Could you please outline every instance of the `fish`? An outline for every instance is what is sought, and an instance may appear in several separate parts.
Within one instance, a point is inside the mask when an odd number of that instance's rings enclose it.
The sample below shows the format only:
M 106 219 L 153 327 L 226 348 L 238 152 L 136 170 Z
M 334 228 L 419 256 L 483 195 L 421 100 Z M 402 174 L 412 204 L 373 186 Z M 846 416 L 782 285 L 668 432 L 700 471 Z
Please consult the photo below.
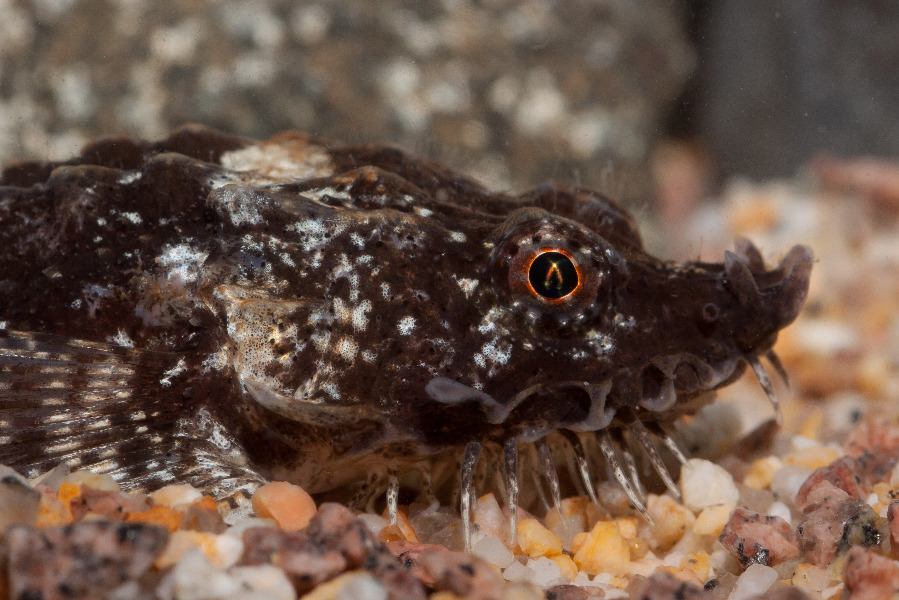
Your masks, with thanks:
M 8 164 L 0 177 L 0 461 L 32 477 L 60 464 L 109 474 L 127 489 L 154 489 L 173 482 L 188 482 L 220 499 L 246 496 L 266 481 L 286 479 L 316 494 L 349 487 L 357 499 L 383 493 L 395 520 L 400 482 L 414 476 L 427 494 L 452 478 L 463 515 L 469 515 L 484 451 L 503 478 L 514 533 L 522 448 L 534 448 L 556 506 L 560 497 L 556 447 L 564 447 L 574 461 L 582 487 L 594 498 L 599 455 L 638 511 L 646 512 L 631 446 L 642 451 L 674 495 L 678 492 L 657 444 L 684 461 L 670 428 L 682 416 L 694 413 L 749 367 L 777 407 L 772 384 L 761 359 L 787 377 L 772 348 L 779 332 L 796 318 L 807 295 L 813 259 L 811 249 L 797 244 L 771 269 L 753 244 L 743 239 L 718 263 L 660 261 L 645 250 L 634 218 L 613 199 L 587 188 L 546 184 L 521 194 L 494 192 L 438 163 L 381 144 L 345 145 L 290 131 L 260 142 L 191 124 L 156 142 L 117 136 L 94 141 L 72 160 Z M 470 540 L 470 519 L 463 518 L 466 540 Z

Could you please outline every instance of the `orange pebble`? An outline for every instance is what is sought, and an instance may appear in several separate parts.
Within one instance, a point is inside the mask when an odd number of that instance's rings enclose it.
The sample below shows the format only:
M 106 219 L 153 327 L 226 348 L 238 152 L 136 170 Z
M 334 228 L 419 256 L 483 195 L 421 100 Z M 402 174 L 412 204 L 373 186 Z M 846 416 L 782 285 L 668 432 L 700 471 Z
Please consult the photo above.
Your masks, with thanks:
M 72 500 L 81 496 L 81 487 L 78 483 L 62 482 L 58 491 L 57 496 L 60 501 L 68 505 L 68 503 Z
M 179 529 L 183 518 L 182 514 L 168 506 L 158 505 L 147 510 L 128 514 L 125 518 L 126 521 L 133 522 L 139 522 L 166 527 L 169 531 L 173 532 Z
M 403 510 L 397 510 L 397 522 L 395 527 L 397 527 L 404 539 L 411 542 L 421 542 L 407 516 Z M 382 517 L 389 519 L 388 511 L 385 507 Z
M 73 516 L 69 507 L 69 502 L 62 502 L 50 493 L 44 493 L 41 497 L 36 523 L 37 527 L 43 527 L 61 525 L 67 525 L 73 523 Z
M 378 533 L 377 537 L 379 541 L 386 543 L 397 541 L 403 542 L 408 541 L 399 526 L 395 525 L 387 525 Z
M 201 499 L 193 503 L 193 505 L 205 509 L 213 511 L 217 511 L 218 509 L 217 505 L 214 499 L 210 496 L 206 496 L 204 495 Z
M 252 501 L 253 510 L 258 517 L 274 519 L 280 529 L 287 531 L 296 531 L 304 529 L 316 512 L 316 505 L 311 496 L 301 487 L 285 482 L 271 482 L 259 488 L 253 496 Z

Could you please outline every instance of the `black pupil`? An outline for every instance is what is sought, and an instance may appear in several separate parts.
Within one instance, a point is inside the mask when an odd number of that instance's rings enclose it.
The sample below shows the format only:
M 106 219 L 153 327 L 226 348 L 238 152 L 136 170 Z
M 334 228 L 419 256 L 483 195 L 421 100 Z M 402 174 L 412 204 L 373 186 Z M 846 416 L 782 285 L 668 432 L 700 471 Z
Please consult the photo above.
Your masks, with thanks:
M 529 269 L 529 280 L 534 290 L 543 297 L 549 299 L 559 299 L 569 294 L 578 286 L 578 273 L 572 261 L 566 256 L 558 252 L 544 252 L 535 258 Z

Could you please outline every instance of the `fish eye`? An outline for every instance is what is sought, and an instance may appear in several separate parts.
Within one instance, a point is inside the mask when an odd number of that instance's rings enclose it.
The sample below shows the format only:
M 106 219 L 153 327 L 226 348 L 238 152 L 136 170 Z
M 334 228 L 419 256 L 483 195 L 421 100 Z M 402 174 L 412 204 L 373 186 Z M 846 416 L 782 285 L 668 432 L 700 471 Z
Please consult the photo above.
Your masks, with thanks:
M 578 270 L 572 260 L 566 255 L 556 251 L 545 251 L 535 256 L 528 267 L 528 280 L 533 291 L 537 294 L 546 299 L 554 300 L 563 298 L 573 292 L 579 284 Z

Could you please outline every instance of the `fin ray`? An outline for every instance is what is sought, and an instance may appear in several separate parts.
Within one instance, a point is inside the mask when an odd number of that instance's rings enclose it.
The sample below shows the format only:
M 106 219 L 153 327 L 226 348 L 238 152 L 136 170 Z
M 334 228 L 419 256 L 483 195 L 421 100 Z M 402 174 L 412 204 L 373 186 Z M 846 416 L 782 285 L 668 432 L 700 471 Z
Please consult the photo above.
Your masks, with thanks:
M 7 464 L 32 478 L 64 462 L 71 468 L 87 468 L 112 475 L 126 489 L 159 487 L 176 481 L 187 481 L 219 498 L 255 487 L 265 480 L 246 466 L 241 445 L 198 403 L 191 404 L 185 393 L 193 375 L 177 354 L 134 349 L 43 334 L 0 330 L 0 464 Z

